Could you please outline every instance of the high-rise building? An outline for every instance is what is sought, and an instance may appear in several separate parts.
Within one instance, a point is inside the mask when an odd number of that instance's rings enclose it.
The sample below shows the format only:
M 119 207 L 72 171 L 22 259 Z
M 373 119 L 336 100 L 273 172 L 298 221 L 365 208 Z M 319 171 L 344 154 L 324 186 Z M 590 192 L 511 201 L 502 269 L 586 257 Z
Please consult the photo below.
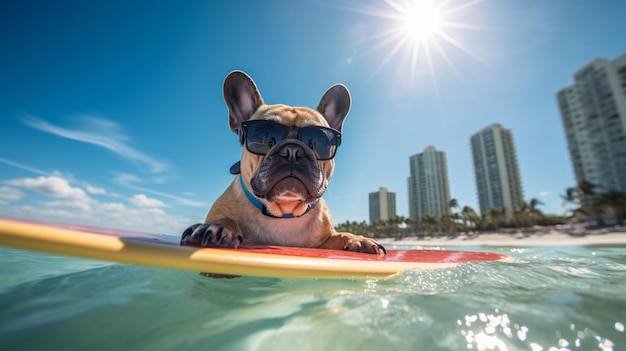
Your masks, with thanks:
M 510 130 L 504 128 L 499 124 L 492 124 L 470 137 L 479 204 L 481 213 L 486 213 L 492 208 L 503 210 L 506 218 L 511 220 L 516 208 L 521 206 L 523 199 L 522 186 L 512 134 Z
M 615 60 L 595 59 L 573 74 L 574 83 L 560 90 L 556 95 L 565 131 L 569 151 L 577 182 L 587 181 L 597 186 L 599 191 L 607 191 L 611 190 L 626 191 L 626 53 Z
M 410 175 L 408 179 L 409 207 L 409 215 L 412 220 L 418 222 L 423 214 L 429 214 L 438 217 L 445 215 L 450 214 L 450 210 L 449 206 L 450 196 L 445 152 L 437 151 L 434 146 L 429 146 L 424 148 L 422 153 L 415 154 L 409 158 L 410 164 Z
M 378 192 L 373 192 L 369 193 L 369 206 L 370 224 L 380 220 L 387 220 L 396 217 L 396 194 L 393 192 L 389 192 L 386 187 L 381 187 Z

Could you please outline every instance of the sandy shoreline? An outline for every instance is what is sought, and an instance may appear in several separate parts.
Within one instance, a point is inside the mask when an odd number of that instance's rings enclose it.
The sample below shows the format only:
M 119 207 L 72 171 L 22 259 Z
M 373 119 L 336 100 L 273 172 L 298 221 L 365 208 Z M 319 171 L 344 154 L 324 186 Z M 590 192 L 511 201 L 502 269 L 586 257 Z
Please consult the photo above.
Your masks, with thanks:
M 626 246 L 626 232 L 590 232 L 577 234 L 573 235 L 558 231 L 551 231 L 546 233 L 517 233 L 513 234 L 495 233 L 485 233 L 469 235 L 462 233 L 455 237 L 447 236 L 435 237 L 420 239 L 414 236 L 408 236 L 400 240 L 393 238 L 383 238 L 377 239 L 381 244 L 432 246 L 570 246 L 607 245 Z

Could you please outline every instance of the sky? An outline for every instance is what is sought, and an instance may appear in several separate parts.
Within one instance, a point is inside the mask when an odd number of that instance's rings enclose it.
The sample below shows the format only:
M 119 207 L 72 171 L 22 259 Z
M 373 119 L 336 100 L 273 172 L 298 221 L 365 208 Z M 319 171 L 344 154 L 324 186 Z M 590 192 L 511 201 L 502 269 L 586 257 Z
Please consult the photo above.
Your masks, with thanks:
M 560 195 L 575 182 L 556 99 L 557 91 L 573 83 L 573 73 L 595 58 L 615 59 L 626 52 L 626 2 L 622 0 L 534 0 L 432 1 L 439 10 L 439 26 L 431 34 L 412 35 L 403 19 L 411 0 L 377 1 L 78 1 L 8 0 L 0 3 L 0 216 L 48 220 L 172 234 L 179 234 L 190 224 L 202 221 L 211 205 L 233 179 L 228 168 L 242 156 L 238 138 L 228 129 L 228 112 L 222 97 L 222 81 L 231 70 L 244 70 L 254 79 L 266 103 L 316 107 L 326 89 L 337 82 L 345 84 L 352 94 L 352 108 L 346 120 L 333 178 L 324 196 L 337 222 L 368 220 L 368 194 L 384 186 L 396 194 L 398 215 L 408 216 L 409 157 L 431 145 L 446 153 L 451 196 L 463 206 L 479 209 L 469 140 L 471 135 L 495 122 L 513 132 L 525 199 L 540 199 L 545 213 L 565 214 Z

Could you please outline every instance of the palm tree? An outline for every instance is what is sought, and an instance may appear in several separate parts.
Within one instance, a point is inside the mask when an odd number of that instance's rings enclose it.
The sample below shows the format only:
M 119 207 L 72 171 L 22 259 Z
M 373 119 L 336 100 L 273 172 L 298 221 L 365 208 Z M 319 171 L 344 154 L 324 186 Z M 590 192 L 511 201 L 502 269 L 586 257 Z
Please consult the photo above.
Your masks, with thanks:
M 446 214 L 445 214 L 440 217 L 439 218 L 439 222 L 443 231 L 451 232 L 454 231 L 454 223 L 452 217 L 452 215 Z
M 598 197 L 596 205 L 610 208 L 615 218 L 616 222 L 620 226 L 624 224 L 624 213 L 626 213 L 626 193 L 618 191 L 613 190 L 602 194 Z
M 349 221 L 346 221 L 346 223 L 339 223 L 335 225 L 335 229 L 340 232 L 343 232 L 348 231 L 348 225 Z
M 464 206 L 461 211 L 461 218 L 463 222 L 465 230 L 468 231 L 469 228 L 468 223 L 472 223 L 474 227 L 476 226 L 478 217 L 476 213 L 472 208 L 468 206 Z
M 460 207 L 458 203 L 458 199 L 453 198 L 448 201 L 448 206 L 450 210 L 450 214 L 447 216 L 442 216 L 442 219 L 444 223 L 449 223 L 452 232 L 456 232 L 456 222 L 455 220 L 459 217 L 454 211 L 454 209 L 458 209 Z
M 540 209 L 539 211 L 538 206 L 543 205 L 544 205 L 544 203 L 536 198 L 532 198 L 528 204 L 528 208 L 529 214 L 531 221 L 531 225 L 534 225 L 538 223 L 540 219 L 541 219 L 545 216 L 544 215 Z
M 500 225 L 504 220 L 504 211 L 498 208 L 493 208 L 489 209 L 486 215 L 487 224 L 489 225 L 489 224 L 493 225 L 495 230 L 497 230 Z
M 428 233 L 432 232 L 437 225 L 438 224 L 438 220 L 435 216 L 428 214 L 422 214 L 420 222 L 425 231 Z
M 364 220 L 359 223 L 358 224 L 358 233 L 364 235 L 368 235 L 372 232 L 371 227 L 365 220 Z
M 377 221 L 377 229 L 380 235 L 380 236 L 387 237 L 388 229 L 388 221 L 386 220 L 382 220 L 382 219 Z
M 572 204 L 576 207 L 572 209 L 572 217 L 575 217 L 580 214 L 586 216 L 590 216 L 594 218 L 601 227 L 604 223 L 603 218 L 604 208 L 597 199 L 598 197 L 596 190 L 599 187 L 590 182 L 583 180 L 575 187 L 567 188 L 565 196 L 561 196 L 564 198 L 564 205 L 568 204 Z
M 515 208 L 513 215 L 513 217 L 516 227 L 523 227 L 530 226 L 534 225 L 538 223 L 540 219 L 544 217 L 543 213 L 537 208 L 539 205 L 543 205 L 543 202 L 533 197 L 529 202 L 523 201 L 521 202 L 520 206 Z
M 513 216 L 514 222 L 516 227 L 524 227 L 528 225 L 529 223 L 529 206 L 527 202 L 523 201 L 522 202 L 520 206 L 515 208 L 514 211 Z
M 387 223 L 388 233 L 387 231 L 388 236 L 396 236 L 398 233 L 398 229 L 400 221 L 400 220 L 398 216 L 387 219 Z
M 397 226 L 399 235 L 401 239 L 403 238 L 407 230 L 406 231 L 407 227 L 406 220 L 408 219 L 403 216 L 396 216 L 397 222 Z
M 416 224 L 417 224 L 412 218 L 408 217 L 406 218 L 405 219 L 405 223 L 407 228 L 407 232 L 412 235 L 415 231 Z
M 458 203 L 458 200 L 454 198 L 453 198 L 448 201 L 448 206 L 450 209 L 452 213 L 453 211 L 453 209 L 458 209 L 460 207 Z

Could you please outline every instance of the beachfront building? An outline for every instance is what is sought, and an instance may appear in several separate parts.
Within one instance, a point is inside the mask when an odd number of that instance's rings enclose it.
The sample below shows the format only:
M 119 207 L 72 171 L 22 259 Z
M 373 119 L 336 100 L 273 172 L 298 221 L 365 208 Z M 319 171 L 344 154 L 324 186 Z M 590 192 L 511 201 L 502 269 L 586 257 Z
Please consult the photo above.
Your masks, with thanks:
M 520 207 L 523 201 L 522 186 L 512 134 L 510 130 L 504 128 L 499 124 L 493 124 L 472 135 L 470 139 L 479 204 L 481 213 L 485 214 L 492 208 L 502 209 L 507 220 L 511 220 L 516 208 Z
M 412 220 L 416 222 L 420 221 L 421 216 L 427 214 L 438 217 L 450 214 L 450 210 L 449 206 L 450 198 L 449 185 L 445 152 L 436 150 L 434 146 L 427 146 L 422 153 L 415 154 L 409 158 L 410 166 L 410 175 L 408 179 L 409 207 L 409 215 Z
M 565 132 L 571 160 L 577 182 L 587 181 L 597 186 L 599 191 L 615 190 L 626 192 L 626 53 L 615 60 L 595 59 L 573 74 L 574 83 L 560 90 L 557 94 L 557 99 Z
M 386 220 L 391 219 L 396 217 L 396 193 L 388 191 L 387 187 L 381 187 L 378 192 L 373 192 L 369 193 L 369 208 L 370 224 L 380 220 Z

